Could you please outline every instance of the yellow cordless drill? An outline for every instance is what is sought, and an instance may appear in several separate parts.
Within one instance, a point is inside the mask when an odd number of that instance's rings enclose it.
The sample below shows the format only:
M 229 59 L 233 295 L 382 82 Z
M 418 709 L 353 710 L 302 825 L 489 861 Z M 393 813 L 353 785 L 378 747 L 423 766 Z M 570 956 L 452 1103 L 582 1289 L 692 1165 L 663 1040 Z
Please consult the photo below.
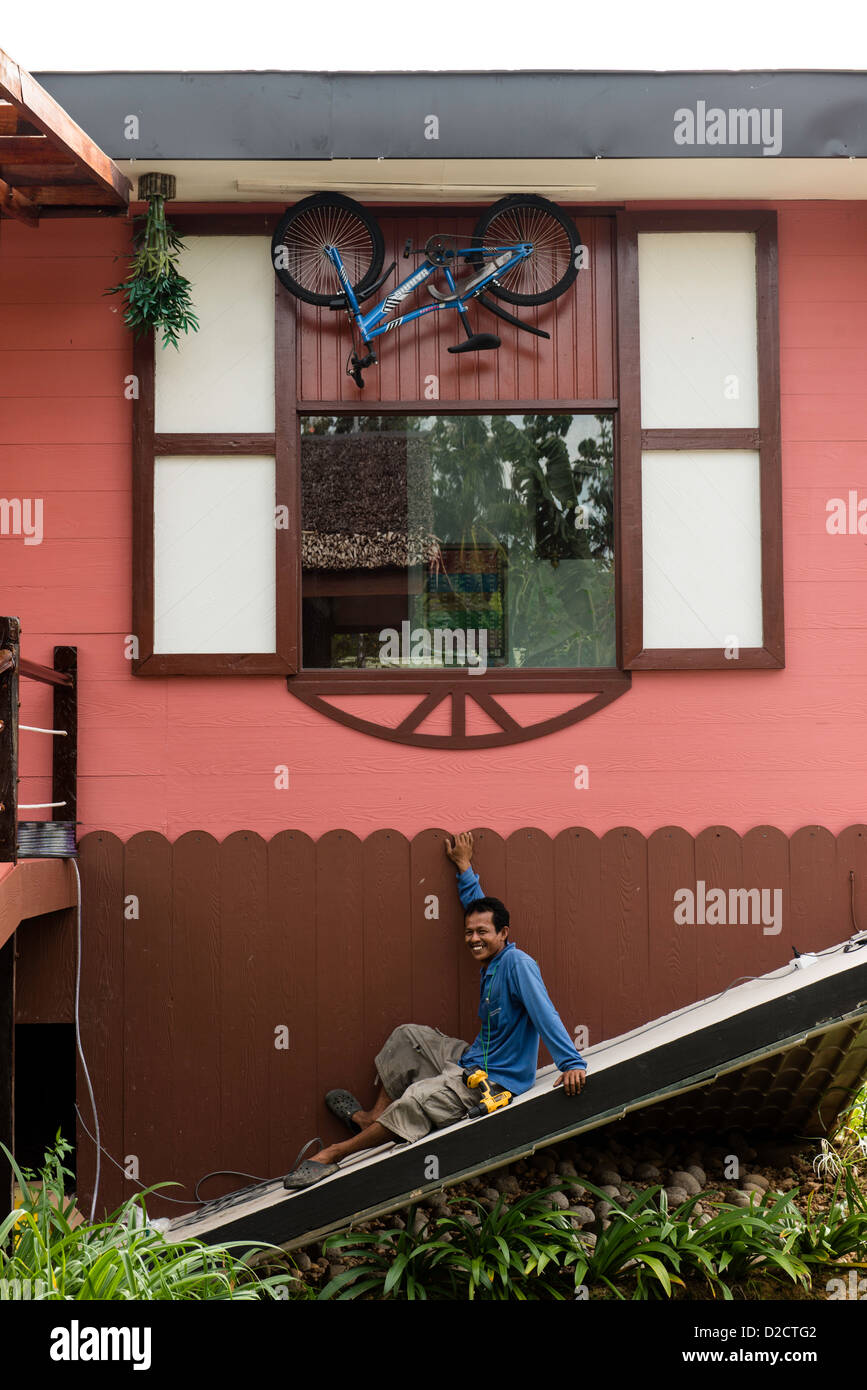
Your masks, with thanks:
M 480 1096 L 478 1103 L 467 1113 L 471 1118 L 491 1113 L 508 1105 L 512 1098 L 512 1093 L 491 1080 L 483 1069 L 479 1068 L 471 1073 L 464 1072 L 464 1079 L 467 1086 L 473 1090 L 478 1089 Z

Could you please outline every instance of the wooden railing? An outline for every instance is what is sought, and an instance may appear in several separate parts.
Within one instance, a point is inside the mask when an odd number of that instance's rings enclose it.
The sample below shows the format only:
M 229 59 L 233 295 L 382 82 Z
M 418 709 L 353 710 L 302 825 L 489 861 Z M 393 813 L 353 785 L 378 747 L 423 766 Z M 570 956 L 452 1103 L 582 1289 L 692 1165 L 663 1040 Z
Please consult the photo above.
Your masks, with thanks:
M 55 645 L 53 668 L 20 657 L 20 623 L 16 617 L 0 617 L 0 862 L 16 862 L 22 853 L 28 857 L 74 852 L 77 799 L 77 648 Z M 34 737 L 49 737 L 53 739 L 51 801 L 46 803 L 18 803 L 19 735 L 20 730 Z M 20 677 L 51 685 L 53 689 L 53 716 L 51 729 L 19 723 Z M 38 837 L 30 828 L 23 844 L 19 813 L 23 810 L 48 810 L 47 823 L 56 828 L 56 836 L 45 830 L 41 849 L 37 843 Z

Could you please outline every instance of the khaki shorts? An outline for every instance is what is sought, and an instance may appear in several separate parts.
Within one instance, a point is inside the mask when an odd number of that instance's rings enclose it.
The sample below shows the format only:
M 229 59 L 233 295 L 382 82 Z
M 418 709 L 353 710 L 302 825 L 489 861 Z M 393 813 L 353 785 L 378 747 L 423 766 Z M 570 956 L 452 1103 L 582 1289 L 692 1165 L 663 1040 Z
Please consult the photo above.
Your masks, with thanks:
M 477 1099 L 465 1084 L 459 1059 L 469 1046 L 463 1040 L 447 1037 L 438 1030 L 424 1025 L 405 1024 L 394 1030 L 375 1059 L 377 1072 L 392 1103 L 378 1117 L 381 1124 L 402 1139 L 409 1142 L 419 1139 L 430 1131 L 458 1121 L 476 1104 Z

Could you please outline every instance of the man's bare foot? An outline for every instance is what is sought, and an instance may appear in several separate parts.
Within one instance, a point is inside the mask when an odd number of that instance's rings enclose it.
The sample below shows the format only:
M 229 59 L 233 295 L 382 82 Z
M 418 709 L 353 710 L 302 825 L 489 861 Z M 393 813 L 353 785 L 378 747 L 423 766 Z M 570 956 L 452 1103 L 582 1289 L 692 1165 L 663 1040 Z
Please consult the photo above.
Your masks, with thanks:
M 312 1157 L 311 1161 L 322 1164 L 330 1164 L 338 1161 L 338 1158 L 334 1156 L 335 1150 L 339 1147 L 335 1145 L 322 1149 Z
M 387 1129 L 378 1121 L 374 1121 L 359 1134 L 347 1140 L 326 1146 L 314 1155 L 311 1161 L 321 1164 L 338 1163 L 349 1155 L 365 1149 L 395 1142 L 396 1135 Z

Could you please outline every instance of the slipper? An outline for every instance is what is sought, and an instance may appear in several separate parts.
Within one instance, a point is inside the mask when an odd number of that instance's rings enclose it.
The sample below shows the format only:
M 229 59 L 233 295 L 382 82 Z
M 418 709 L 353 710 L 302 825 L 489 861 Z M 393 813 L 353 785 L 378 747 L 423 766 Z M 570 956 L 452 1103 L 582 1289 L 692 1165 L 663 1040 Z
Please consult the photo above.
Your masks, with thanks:
M 324 1164 L 311 1160 L 305 1160 L 296 1168 L 283 1178 L 283 1187 L 290 1190 L 307 1187 L 332 1174 L 338 1172 L 339 1164 Z
M 363 1108 L 360 1103 L 352 1094 L 345 1090 L 338 1089 L 330 1091 L 326 1094 L 325 1101 L 330 1111 L 349 1128 L 354 1135 L 362 1132 L 361 1127 L 351 1119 L 352 1114 L 359 1111 Z

